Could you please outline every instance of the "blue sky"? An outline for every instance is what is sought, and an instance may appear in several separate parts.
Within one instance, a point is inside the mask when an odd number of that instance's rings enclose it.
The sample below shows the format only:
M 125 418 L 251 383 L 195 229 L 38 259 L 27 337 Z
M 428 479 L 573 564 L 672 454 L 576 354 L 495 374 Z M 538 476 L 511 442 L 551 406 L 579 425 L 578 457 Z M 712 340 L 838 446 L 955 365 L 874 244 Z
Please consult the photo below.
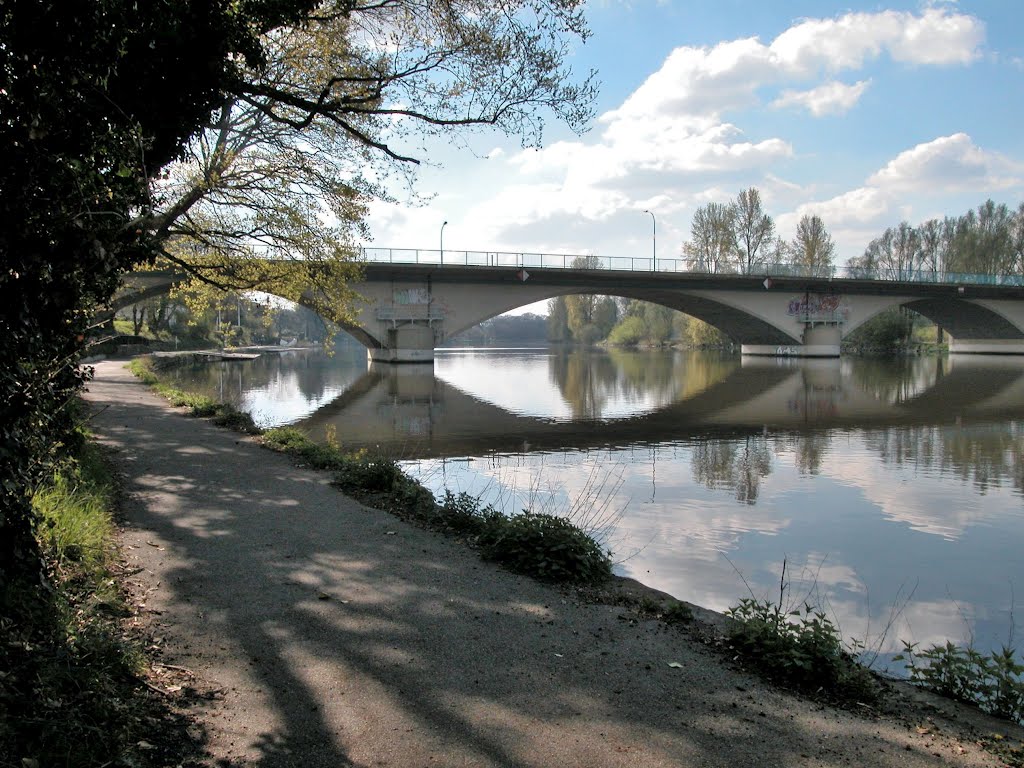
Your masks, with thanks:
M 802 214 L 819 214 L 837 243 L 837 263 L 859 255 L 870 240 L 891 225 L 962 213 L 990 198 L 1015 207 L 1024 200 L 1024 36 L 1024 5 L 1010 0 L 961 0 L 957 2 L 807 2 L 599 0 L 586 10 L 594 36 L 576 50 L 571 64 L 579 72 L 595 68 L 602 84 L 595 121 L 582 137 L 550 122 L 543 150 L 522 150 L 517 141 L 487 133 L 472 137 L 467 148 L 436 146 L 430 152 L 435 164 L 419 172 L 418 192 L 431 197 L 424 206 L 374 204 L 370 221 L 374 247 L 437 248 L 442 221 L 446 249 L 649 256 L 652 247 L 650 209 L 656 215 L 658 258 L 676 257 L 688 237 L 693 210 L 709 201 L 727 202 L 746 187 L 757 186 L 781 236 L 791 239 Z

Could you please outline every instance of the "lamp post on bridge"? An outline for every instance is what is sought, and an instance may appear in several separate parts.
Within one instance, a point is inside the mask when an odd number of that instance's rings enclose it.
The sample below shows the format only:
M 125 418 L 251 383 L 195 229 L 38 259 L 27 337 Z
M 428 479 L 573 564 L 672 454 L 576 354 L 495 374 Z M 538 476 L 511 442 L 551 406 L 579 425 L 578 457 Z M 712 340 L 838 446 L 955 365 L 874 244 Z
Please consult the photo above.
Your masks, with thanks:
M 649 210 L 645 210 L 644 213 L 649 214 L 652 219 L 652 271 L 656 271 L 656 219 L 654 213 Z
M 443 247 L 443 240 L 444 228 L 447 226 L 448 222 L 444 221 L 441 227 L 440 232 L 440 262 L 443 266 L 444 245 Z

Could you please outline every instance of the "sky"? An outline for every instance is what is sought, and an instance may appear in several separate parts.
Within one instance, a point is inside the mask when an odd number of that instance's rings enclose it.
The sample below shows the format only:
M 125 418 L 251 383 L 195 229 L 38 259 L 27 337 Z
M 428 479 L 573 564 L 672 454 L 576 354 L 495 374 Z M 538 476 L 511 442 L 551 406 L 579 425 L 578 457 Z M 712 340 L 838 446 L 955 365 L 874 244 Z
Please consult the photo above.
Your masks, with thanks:
M 445 252 L 469 250 L 649 257 L 656 247 L 658 259 L 676 258 L 689 237 L 693 211 L 710 202 L 731 202 L 743 188 L 757 187 L 780 236 L 790 241 L 803 214 L 818 214 L 836 242 L 836 264 L 861 255 L 869 242 L 890 226 L 963 213 L 990 198 L 1015 207 L 1024 200 L 1024 4 L 1011 0 L 974 0 L 914 2 L 699 0 L 591 0 L 586 9 L 593 36 L 575 47 L 570 63 L 579 74 L 594 69 L 601 84 L 594 121 L 581 136 L 550 121 L 543 149 L 522 149 L 517 139 L 486 132 L 472 137 L 466 146 L 434 145 L 416 187 L 426 204 L 374 203 L 370 213 L 371 247 L 439 249 L 442 223 Z

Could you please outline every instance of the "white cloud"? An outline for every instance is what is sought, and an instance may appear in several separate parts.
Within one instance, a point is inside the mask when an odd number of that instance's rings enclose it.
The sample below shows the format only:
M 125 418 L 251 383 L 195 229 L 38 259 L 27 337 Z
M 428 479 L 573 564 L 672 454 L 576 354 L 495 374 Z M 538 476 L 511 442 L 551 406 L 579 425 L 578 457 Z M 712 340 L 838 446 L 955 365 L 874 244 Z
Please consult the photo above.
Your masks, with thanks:
M 942 190 L 949 191 L 1009 187 L 1021 180 L 1005 175 L 1007 169 L 1019 173 L 1021 169 L 995 154 L 980 149 L 966 133 L 958 133 L 920 144 L 901 153 L 868 180 L 868 184 L 894 191 L 923 190 Z
M 603 115 L 600 121 L 611 124 L 621 121 L 632 123 L 670 116 L 697 125 L 702 121 L 714 121 L 721 113 L 756 103 L 758 89 L 789 80 L 814 78 L 821 74 L 862 68 L 865 62 L 887 52 L 893 60 L 921 65 L 966 64 L 977 58 L 984 35 L 984 25 L 974 17 L 931 7 L 918 16 L 907 12 L 850 13 L 835 19 L 806 20 L 788 29 L 767 46 L 755 37 L 723 42 L 711 47 L 681 47 L 674 50 L 659 70 L 651 75 L 620 107 Z M 832 101 L 850 98 L 851 93 L 834 83 Z M 844 87 L 863 91 L 865 83 Z
M 777 108 L 783 108 L 795 106 L 807 109 L 813 116 L 818 117 L 830 114 L 841 114 L 847 112 L 858 102 L 870 83 L 870 80 L 862 80 L 852 85 L 848 85 L 837 81 L 832 81 L 807 91 L 785 90 L 770 106 Z
M 807 20 L 785 31 L 772 42 L 771 49 L 780 64 L 793 73 L 813 73 L 824 70 L 833 72 L 861 68 L 866 60 L 876 58 L 884 51 L 897 61 L 914 64 L 931 65 L 967 64 L 980 56 L 979 49 L 985 34 L 984 25 L 975 17 L 932 7 L 917 16 L 909 12 L 850 13 L 835 19 L 821 19 Z
M 879 190 L 871 187 L 861 187 L 842 194 L 825 201 L 805 203 L 798 206 L 795 213 L 797 219 L 805 215 L 817 215 L 831 226 L 841 226 L 874 224 L 888 215 L 891 203 L 888 197 Z
M 693 209 L 707 200 L 704 191 L 716 190 L 716 200 L 728 199 L 745 186 L 759 186 L 768 197 L 776 190 L 775 210 L 791 210 L 775 217 L 781 234 L 791 233 L 804 213 L 821 214 L 840 248 L 858 249 L 888 224 L 915 184 L 927 192 L 955 185 L 991 188 L 1000 177 L 998 158 L 973 146 L 965 134 L 938 140 L 903 152 L 859 187 L 820 201 L 805 202 L 819 194 L 813 183 L 786 181 L 802 151 L 779 128 L 781 114 L 759 124 L 746 110 L 763 106 L 795 108 L 815 116 L 846 113 L 860 102 L 868 88 L 885 76 L 883 70 L 861 79 L 836 77 L 881 58 L 919 66 L 965 64 L 977 59 L 985 28 L 978 19 L 947 6 L 929 6 L 918 12 L 849 13 L 832 19 L 802 19 L 767 44 L 755 36 L 729 40 L 714 45 L 677 47 L 630 95 L 598 118 L 598 131 L 585 138 L 559 141 L 538 150 L 490 150 L 485 172 L 472 171 L 458 198 L 464 218 L 450 227 L 478 247 L 563 247 L 607 251 L 633 247 L 633 212 L 656 208 L 666 227 L 676 226 L 683 240 L 689 225 L 684 219 L 671 224 L 668 213 Z M 412 222 L 378 220 L 385 229 L 411 231 Z M 435 201 L 447 220 L 456 204 L 453 199 Z M 427 225 L 426 241 L 434 238 L 432 224 Z M 590 229 L 573 226 L 582 220 Z

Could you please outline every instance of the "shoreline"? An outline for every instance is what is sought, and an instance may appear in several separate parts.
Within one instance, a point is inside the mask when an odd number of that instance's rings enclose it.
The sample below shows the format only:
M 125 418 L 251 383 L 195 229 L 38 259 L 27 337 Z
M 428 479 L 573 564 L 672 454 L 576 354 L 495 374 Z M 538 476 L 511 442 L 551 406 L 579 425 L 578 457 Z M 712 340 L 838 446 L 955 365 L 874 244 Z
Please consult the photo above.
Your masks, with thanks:
M 326 473 L 297 468 L 289 457 L 264 450 L 253 439 L 181 415 L 112 360 L 100 365 L 87 395 L 100 441 L 114 451 L 124 477 L 126 525 L 122 539 L 142 617 L 163 648 L 160 664 L 190 670 L 200 696 L 188 710 L 205 734 L 206 764 L 271 762 L 276 765 L 420 764 L 494 766 L 864 765 L 869 766 L 1001 765 L 977 742 L 994 727 L 1016 739 L 1019 730 L 933 697 L 899 715 L 880 710 L 846 711 L 774 687 L 726 663 L 718 650 L 623 605 L 591 604 L 583 594 L 544 585 L 486 563 L 456 541 L 351 500 L 332 487 Z

